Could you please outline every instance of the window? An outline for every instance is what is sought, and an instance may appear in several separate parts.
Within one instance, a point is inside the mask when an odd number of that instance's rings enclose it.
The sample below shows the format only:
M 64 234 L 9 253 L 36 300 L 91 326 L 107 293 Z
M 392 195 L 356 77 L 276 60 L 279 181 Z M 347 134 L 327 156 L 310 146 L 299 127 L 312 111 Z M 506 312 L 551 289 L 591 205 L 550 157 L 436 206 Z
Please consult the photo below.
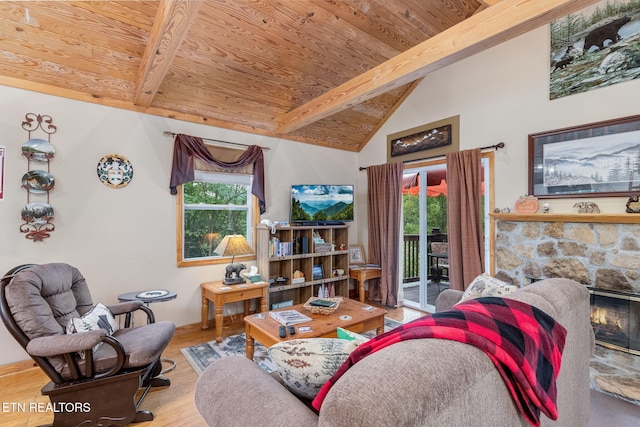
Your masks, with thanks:
M 246 175 L 205 172 L 196 170 L 195 181 L 183 184 L 178 192 L 177 246 L 178 266 L 183 266 L 226 263 L 231 261 L 230 256 L 223 257 L 215 253 L 215 249 L 226 235 L 237 234 L 245 236 L 253 248 L 254 228 L 258 218 L 257 203 L 251 193 L 252 176 Z M 234 262 L 256 258 L 252 253 L 245 256 L 236 256 Z

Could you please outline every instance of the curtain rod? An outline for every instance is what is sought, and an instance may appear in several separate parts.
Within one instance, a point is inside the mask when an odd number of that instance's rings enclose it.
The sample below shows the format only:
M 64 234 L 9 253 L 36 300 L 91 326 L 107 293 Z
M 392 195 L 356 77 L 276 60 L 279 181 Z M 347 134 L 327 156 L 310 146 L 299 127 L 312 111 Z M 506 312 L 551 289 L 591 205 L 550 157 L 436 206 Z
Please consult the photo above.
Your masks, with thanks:
M 439 156 L 425 157 L 426 158 L 408 160 L 401 162 L 404 164 L 412 162 L 417 162 L 445 157 L 445 155 L 437 155 Z M 505 147 L 505 143 L 504 142 L 500 142 L 500 143 L 493 145 L 479 148 L 482 150 L 495 149 L 497 152 L 497 150 Z M 359 167 L 359 170 L 362 171 L 367 169 L 367 167 Z
M 233 145 L 245 147 L 250 147 L 251 145 L 244 144 L 235 142 L 232 142 L 201 137 L 202 140 L 220 143 Z M 165 131 L 162 133 L 166 136 L 170 136 L 175 137 L 179 134 L 177 134 L 169 131 Z M 270 147 L 260 146 L 259 147 L 263 150 L 270 150 Z

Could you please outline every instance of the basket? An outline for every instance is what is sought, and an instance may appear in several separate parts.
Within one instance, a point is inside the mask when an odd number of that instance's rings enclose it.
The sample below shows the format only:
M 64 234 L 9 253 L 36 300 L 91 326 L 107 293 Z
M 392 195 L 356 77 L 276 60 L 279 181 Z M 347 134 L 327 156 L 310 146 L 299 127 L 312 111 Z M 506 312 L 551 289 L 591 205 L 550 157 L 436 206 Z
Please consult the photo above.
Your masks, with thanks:
M 307 310 L 314 314 L 322 314 L 327 315 L 332 313 L 336 311 L 343 299 L 341 297 L 337 298 L 324 298 L 312 297 L 307 300 L 307 302 L 302 306 Z M 315 300 L 320 300 L 318 299 L 335 302 L 337 304 L 333 307 L 326 307 L 312 306 L 310 303 Z

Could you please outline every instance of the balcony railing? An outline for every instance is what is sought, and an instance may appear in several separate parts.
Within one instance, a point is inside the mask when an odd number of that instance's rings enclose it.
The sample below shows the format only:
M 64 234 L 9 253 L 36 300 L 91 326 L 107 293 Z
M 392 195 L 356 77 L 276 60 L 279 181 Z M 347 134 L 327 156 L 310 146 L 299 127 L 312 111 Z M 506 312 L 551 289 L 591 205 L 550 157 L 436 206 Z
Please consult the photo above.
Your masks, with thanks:
M 416 282 L 420 280 L 419 273 L 420 270 L 419 265 L 419 234 L 405 234 L 403 241 L 403 270 L 404 272 L 403 283 Z
M 403 277 L 403 283 L 416 282 L 420 280 L 420 266 L 419 262 L 420 258 L 419 249 L 419 240 L 420 236 L 417 234 L 405 234 L 403 240 L 403 255 L 402 259 L 404 276 Z M 427 236 L 427 243 L 429 246 L 431 242 L 440 242 L 447 241 L 447 235 L 443 233 L 436 233 Z M 431 271 L 431 266 L 428 266 L 427 271 Z

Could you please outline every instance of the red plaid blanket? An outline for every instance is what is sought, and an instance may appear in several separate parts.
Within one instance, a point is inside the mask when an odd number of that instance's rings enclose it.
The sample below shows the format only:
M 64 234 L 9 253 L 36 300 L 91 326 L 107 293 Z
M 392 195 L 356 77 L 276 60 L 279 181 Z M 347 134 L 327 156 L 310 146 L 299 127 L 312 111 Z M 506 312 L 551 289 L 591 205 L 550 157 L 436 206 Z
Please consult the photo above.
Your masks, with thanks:
M 452 340 L 471 344 L 483 350 L 495 364 L 521 413 L 532 426 L 540 426 L 540 411 L 553 420 L 557 420 L 556 393 L 556 380 L 559 373 L 566 334 L 566 329 L 544 312 L 528 304 L 519 301 L 494 297 L 484 297 L 461 303 L 449 310 L 422 317 L 371 339 L 354 350 L 332 378 L 323 386 L 311 405 L 318 410 L 332 385 L 353 365 L 368 355 L 400 341 L 422 338 L 435 338 Z

